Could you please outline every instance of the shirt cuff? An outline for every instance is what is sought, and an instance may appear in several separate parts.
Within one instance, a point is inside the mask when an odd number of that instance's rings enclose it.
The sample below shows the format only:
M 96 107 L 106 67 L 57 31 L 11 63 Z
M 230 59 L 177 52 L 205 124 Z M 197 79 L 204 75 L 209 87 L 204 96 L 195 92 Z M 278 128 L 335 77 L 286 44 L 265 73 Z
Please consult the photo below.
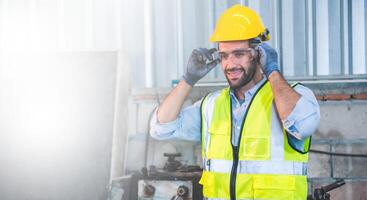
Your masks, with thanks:
M 295 137 L 296 139 L 301 140 L 307 137 L 309 135 L 307 135 L 301 130 L 300 129 L 301 125 L 300 127 L 299 123 L 312 115 L 316 112 L 315 110 L 315 106 L 305 98 L 302 95 L 301 97 L 297 102 L 293 110 L 289 116 L 284 120 L 282 120 L 284 128 L 286 129 L 288 133 Z
M 171 138 L 171 137 L 176 130 L 177 129 L 178 119 L 176 119 L 172 121 L 164 123 L 160 123 L 158 120 L 157 116 L 157 112 L 158 108 L 156 108 L 150 122 L 150 134 L 153 138 L 158 139 L 167 139 Z

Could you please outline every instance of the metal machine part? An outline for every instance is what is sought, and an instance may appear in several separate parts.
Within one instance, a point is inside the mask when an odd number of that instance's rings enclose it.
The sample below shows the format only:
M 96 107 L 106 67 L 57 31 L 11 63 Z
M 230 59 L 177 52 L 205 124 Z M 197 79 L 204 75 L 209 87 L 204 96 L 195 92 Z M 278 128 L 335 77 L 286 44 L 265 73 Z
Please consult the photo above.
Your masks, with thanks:
M 155 190 L 156 190 L 154 186 L 150 184 L 145 181 L 144 180 L 143 193 L 143 197 L 148 198 L 154 196 L 155 192 Z
M 328 192 L 337 188 L 340 187 L 345 184 L 345 181 L 342 179 L 337 179 L 335 182 L 326 186 L 323 186 L 319 188 L 315 188 L 313 196 L 311 195 L 308 196 L 307 200 L 330 200 L 330 194 Z
M 201 167 L 194 165 L 184 165 L 174 158 L 181 156 L 181 153 L 164 153 L 164 156 L 168 158 L 163 168 L 158 168 L 153 165 L 148 168 L 145 167 L 141 169 L 141 172 L 132 173 L 132 178 L 130 179 L 129 188 L 125 188 L 127 193 L 124 197 L 127 199 L 150 200 L 203 200 L 202 191 L 202 187 L 199 183 L 202 171 Z
M 149 170 L 145 168 L 142 169 L 142 174 L 136 176 L 138 184 L 138 195 L 137 199 L 142 200 L 158 200 L 163 199 L 168 200 L 197 200 L 202 199 L 202 186 L 198 183 L 201 176 L 201 168 L 197 166 L 181 166 L 178 170 L 174 172 L 170 172 L 158 169 L 154 166 L 150 166 Z
M 189 194 L 189 188 L 188 188 L 184 185 L 182 185 L 178 187 L 177 192 L 177 196 L 183 197 L 187 197 Z
M 172 199 L 193 200 L 193 195 L 192 193 L 193 189 L 193 185 L 191 181 L 180 181 L 160 180 L 140 180 L 138 183 L 138 200 L 168 200 Z M 146 192 L 145 187 L 146 189 L 147 184 L 154 188 L 155 192 L 154 193 L 149 195 L 149 196 L 144 192 Z
M 181 155 L 181 153 L 164 153 L 164 156 L 169 158 L 167 159 L 169 160 L 167 160 L 163 169 L 166 171 L 172 172 L 177 170 L 182 164 L 179 161 L 175 160 L 175 157 L 180 157 Z

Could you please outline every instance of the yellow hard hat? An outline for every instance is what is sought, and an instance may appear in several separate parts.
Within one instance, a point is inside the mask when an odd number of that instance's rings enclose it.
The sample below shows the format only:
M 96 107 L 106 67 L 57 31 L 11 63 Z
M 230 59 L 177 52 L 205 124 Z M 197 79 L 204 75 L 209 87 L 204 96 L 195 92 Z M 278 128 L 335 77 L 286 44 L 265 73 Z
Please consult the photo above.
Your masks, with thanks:
M 217 22 L 215 30 L 210 39 L 210 42 L 234 41 L 241 40 L 246 40 L 259 37 L 262 41 L 266 41 L 270 39 L 270 35 L 268 30 L 264 26 L 261 19 L 257 13 L 253 10 L 247 7 L 238 4 L 231 7 L 224 12 L 220 17 Z

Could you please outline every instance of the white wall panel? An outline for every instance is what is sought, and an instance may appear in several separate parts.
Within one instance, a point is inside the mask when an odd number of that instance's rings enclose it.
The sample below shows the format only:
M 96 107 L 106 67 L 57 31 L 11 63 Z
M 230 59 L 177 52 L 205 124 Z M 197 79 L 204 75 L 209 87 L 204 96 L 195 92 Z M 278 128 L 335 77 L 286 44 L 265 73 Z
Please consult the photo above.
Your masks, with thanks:
M 114 130 L 116 89 L 126 97 L 127 89 L 123 88 L 128 81 L 126 75 L 118 81 L 123 87 L 116 87 L 117 67 L 121 52 L 116 51 L 122 47 L 118 40 L 119 34 L 119 12 L 116 8 L 119 0 L 0 0 L 0 151 L 0 162 L 0 199 L 106 199 L 110 177 L 122 172 L 122 164 L 111 161 L 113 133 L 120 134 L 120 144 L 123 144 L 123 128 Z M 124 58 L 125 62 L 120 64 L 119 71 L 130 66 Z M 123 157 L 123 153 L 114 156 Z
M 116 50 L 118 47 L 118 34 L 117 23 L 118 17 L 116 8 L 118 0 L 21 0 L 0 0 L 0 25 L 1 29 L 0 34 L 0 42 L 1 40 L 0 50 L 5 51 L 50 50 L 54 51 L 93 50 Z
M 93 10 L 90 15 L 92 18 L 93 16 L 91 25 L 93 26 L 92 31 L 86 34 L 94 34 L 94 43 L 95 41 L 94 49 L 112 50 L 116 50 L 119 46 L 118 39 L 118 28 L 117 23 L 119 16 L 116 9 L 118 1 L 114 0 L 94 0 L 91 2 L 94 2 L 91 7 Z M 86 2 L 90 2 L 91 0 L 83 0 Z
M 316 55 L 314 55 L 314 41 L 315 37 L 313 33 L 314 33 L 315 28 L 313 19 L 313 15 L 315 11 L 314 9 L 313 11 L 313 2 L 309 0 L 307 1 L 306 2 L 306 10 L 307 8 L 306 17 L 306 30 L 305 34 L 307 34 L 307 43 L 305 44 L 307 47 L 307 62 L 308 72 L 307 76 L 312 76 L 314 73 L 314 68 L 316 64 L 314 57 L 316 57 Z
M 329 26 L 328 15 L 328 0 L 319 0 L 316 9 L 316 41 L 317 47 L 316 45 L 317 59 L 317 75 L 328 75 L 329 73 L 329 59 L 328 55 L 329 49 L 329 43 L 328 36 L 329 32 L 327 27 Z
M 352 41 L 349 38 L 349 33 L 350 35 L 349 28 L 349 18 L 350 14 L 347 8 L 348 8 L 348 0 L 343 0 L 342 4 L 343 8 L 343 14 L 342 18 L 343 28 L 340 32 L 344 33 L 343 45 L 344 49 L 343 54 L 345 55 L 342 55 L 344 59 L 343 58 L 344 62 L 342 64 L 342 69 L 344 66 L 344 72 L 342 73 L 346 75 L 348 74 L 352 64 L 349 57 L 350 45 Z
M 356 74 L 366 74 L 366 44 L 365 39 L 366 41 L 365 24 L 365 19 L 366 21 L 365 15 L 366 9 L 365 11 L 366 5 L 365 7 L 366 1 L 364 0 L 353 0 L 352 3 L 352 41 L 353 51 L 352 49 L 353 55 L 353 73 Z
M 116 66 L 117 56 L 116 52 L 49 52 L 35 53 L 23 52 L 7 54 L 7 61 L 0 63 L 0 141 L 1 151 L 0 158 L 1 162 L 0 171 L 0 199 L 51 199 L 55 200 L 72 199 L 88 199 L 93 200 L 106 199 L 110 172 L 111 154 L 116 78 Z
M 340 0 L 334 0 L 328 2 L 328 18 L 329 24 L 328 29 L 330 34 L 328 34 L 329 48 L 328 55 L 329 53 L 329 70 L 328 74 L 331 75 L 339 75 L 343 73 L 342 70 L 342 64 L 341 66 L 343 56 L 342 55 L 342 48 L 344 32 L 343 34 L 342 29 L 343 24 L 341 23 L 342 19 L 341 17 L 342 13 L 341 10 L 342 5 Z
M 157 81 L 157 85 L 163 86 L 166 85 L 170 85 L 172 80 L 176 78 L 179 64 L 178 63 L 178 44 L 179 46 L 178 35 L 179 37 L 178 31 L 177 14 L 176 9 L 171 8 L 177 8 L 176 4 L 178 3 L 177 1 L 167 0 L 158 0 L 153 5 L 154 14 L 153 21 L 154 26 L 153 39 L 154 44 L 153 53 L 153 61 L 152 72 Z
M 294 42 L 294 28 L 293 23 L 295 19 L 293 17 L 293 1 L 291 0 L 282 1 L 282 43 L 281 47 L 283 51 L 283 58 L 288 58 L 286 59 L 282 59 L 283 69 L 283 74 L 288 76 L 294 74 Z

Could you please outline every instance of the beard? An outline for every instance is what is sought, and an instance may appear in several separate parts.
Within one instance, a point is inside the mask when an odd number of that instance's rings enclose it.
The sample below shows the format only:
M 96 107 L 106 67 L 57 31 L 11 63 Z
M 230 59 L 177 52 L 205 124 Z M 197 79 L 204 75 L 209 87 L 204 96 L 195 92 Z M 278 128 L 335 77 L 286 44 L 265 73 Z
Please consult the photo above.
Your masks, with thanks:
M 244 86 L 252 80 L 253 80 L 256 70 L 256 66 L 253 62 L 250 67 L 246 70 L 244 68 L 240 67 L 234 67 L 230 69 L 227 69 L 223 72 L 225 72 L 225 76 L 231 88 L 232 88 L 235 90 L 242 88 Z M 233 71 L 238 71 L 242 72 L 242 76 L 238 79 L 234 81 L 231 81 L 228 77 L 227 72 L 235 72 Z

